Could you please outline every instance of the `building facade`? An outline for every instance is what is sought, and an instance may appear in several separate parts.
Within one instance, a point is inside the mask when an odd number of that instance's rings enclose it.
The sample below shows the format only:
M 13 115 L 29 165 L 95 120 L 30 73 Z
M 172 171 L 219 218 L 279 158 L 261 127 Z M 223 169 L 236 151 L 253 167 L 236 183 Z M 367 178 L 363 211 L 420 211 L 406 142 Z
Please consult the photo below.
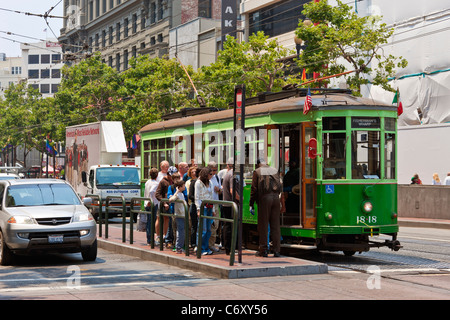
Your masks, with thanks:
M 44 98 L 53 96 L 58 90 L 59 85 L 61 81 L 61 69 L 63 66 L 61 46 L 56 41 L 42 41 L 38 43 L 21 44 L 23 67 L 23 78 L 26 78 L 28 85 L 30 85 L 41 93 Z
M 5 53 L 0 53 L 0 97 L 4 97 L 5 90 L 9 88 L 11 84 L 17 84 L 25 77 L 23 73 L 23 61 L 22 57 L 6 57 Z
M 128 68 L 130 59 L 139 55 L 149 55 L 150 58 L 167 56 L 174 58 L 176 53 L 183 53 L 183 64 L 188 64 L 198 67 L 215 61 L 216 49 L 215 38 L 220 29 L 220 0 L 64 0 L 64 15 L 68 17 L 64 22 L 59 40 L 63 47 L 66 61 L 78 61 L 97 51 L 101 52 L 103 62 L 121 72 Z

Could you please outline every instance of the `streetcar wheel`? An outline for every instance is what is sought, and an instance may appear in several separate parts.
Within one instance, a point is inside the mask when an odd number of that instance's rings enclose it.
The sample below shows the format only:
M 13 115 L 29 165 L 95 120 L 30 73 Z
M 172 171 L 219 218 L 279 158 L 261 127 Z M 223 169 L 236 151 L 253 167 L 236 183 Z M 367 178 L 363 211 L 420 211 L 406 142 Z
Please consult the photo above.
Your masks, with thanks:
M 357 251 L 344 250 L 343 252 L 345 256 L 353 256 L 356 252 Z

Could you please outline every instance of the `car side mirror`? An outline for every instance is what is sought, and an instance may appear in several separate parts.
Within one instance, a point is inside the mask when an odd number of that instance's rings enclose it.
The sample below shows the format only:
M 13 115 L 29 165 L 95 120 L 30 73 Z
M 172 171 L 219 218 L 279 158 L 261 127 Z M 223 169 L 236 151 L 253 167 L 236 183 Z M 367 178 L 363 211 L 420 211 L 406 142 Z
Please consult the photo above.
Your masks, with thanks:
M 91 206 L 92 204 L 92 198 L 88 197 L 84 197 L 86 198 L 83 198 L 83 204 L 86 206 Z

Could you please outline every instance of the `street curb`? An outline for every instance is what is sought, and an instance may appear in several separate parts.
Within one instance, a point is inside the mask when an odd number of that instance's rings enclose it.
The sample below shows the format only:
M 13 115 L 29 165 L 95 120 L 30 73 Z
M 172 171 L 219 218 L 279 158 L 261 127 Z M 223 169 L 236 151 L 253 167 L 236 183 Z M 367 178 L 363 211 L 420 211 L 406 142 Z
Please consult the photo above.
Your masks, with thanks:
M 446 221 L 422 221 L 414 219 L 408 220 L 406 219 L 402 220 L 398 219 L 400 220 L 398 222 L 400 227 L 409 227 L 428 228 L 449 229 L 450 229 L 450 223 Z
M 224 279 L 231 279 L 259 277 L 282 276 L 299 275 L 322 274 L 328 273 L 328 265 L 309 261 L 298 265 L 289 265 L 254 267 L 249 267 L 241 266 L 236 262 L 234 266 L 226 267 L 220 266 L 198 260 L 164 254 L 163 252 L 151 251 L 135 247 L 125 244 L 98 238 L 98 247 L 102 249 L 139 258 L 143 260 L 148 260 L 198 272 L 202 272 L 212 276 Z

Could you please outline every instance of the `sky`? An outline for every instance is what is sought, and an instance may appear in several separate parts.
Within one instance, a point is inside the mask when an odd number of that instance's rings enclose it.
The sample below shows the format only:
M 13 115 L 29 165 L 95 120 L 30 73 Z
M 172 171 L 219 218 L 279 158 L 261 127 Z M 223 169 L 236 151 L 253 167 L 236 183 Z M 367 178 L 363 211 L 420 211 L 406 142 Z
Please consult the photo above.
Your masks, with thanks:
M 36 43 L 41 41 L 39 40 L 54 39 L 60 36 L 60 30 L 63 24 L 63 18 L 47 18 L 48 26 L 44 18 L 25 14 L 26 13 L 39 14 L 44 14 L 52 7 L 56 7 L 48 14 L 61 17 L 63 14 L 63 0 L 0 0 L 0 53 L 6 53 L 6 57 L 16 57 L 21 56 L 20 42 L 31 43 Z M 6 10 L 20 11 L 25 13 L 11 12 Z M 10 32 L 17 35 L 9 35 L 4 32 Z M 20 41 L 14 42 L 10 40 Z

